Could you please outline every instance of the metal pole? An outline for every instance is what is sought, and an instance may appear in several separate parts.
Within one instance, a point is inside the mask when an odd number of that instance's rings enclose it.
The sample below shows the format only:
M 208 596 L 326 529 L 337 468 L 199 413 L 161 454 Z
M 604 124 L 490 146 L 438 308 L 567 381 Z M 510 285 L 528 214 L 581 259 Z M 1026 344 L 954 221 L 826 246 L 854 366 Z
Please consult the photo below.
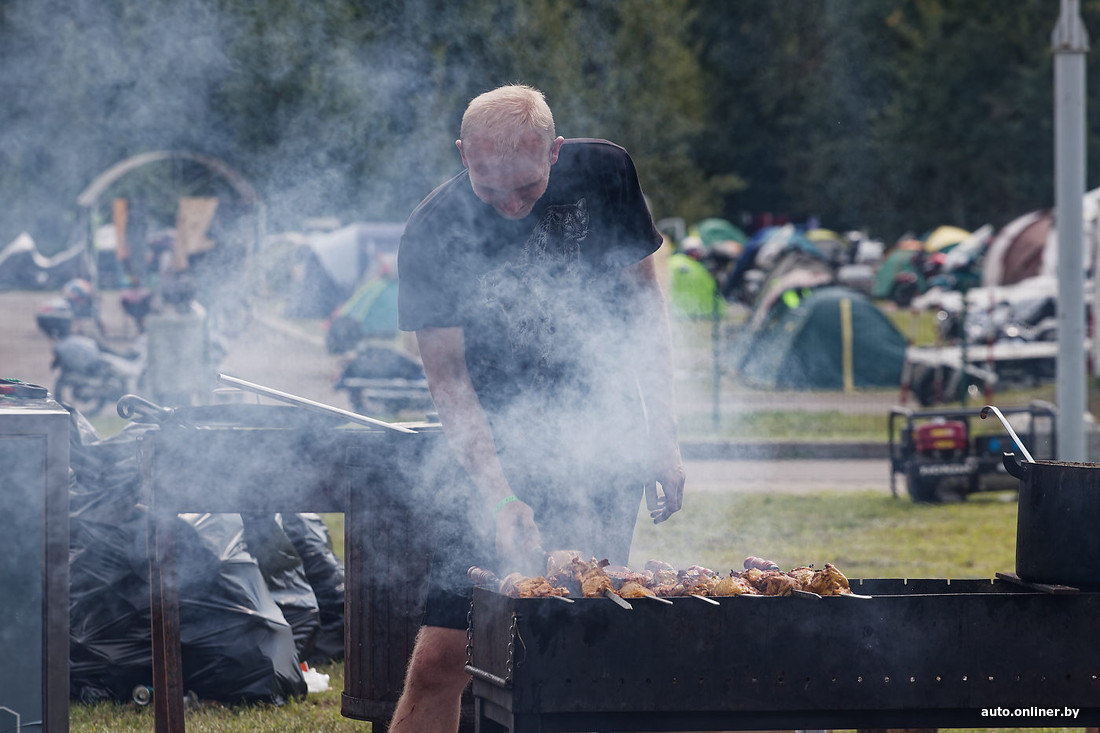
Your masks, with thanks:
M 1055 195 L 1059 301 L 1058 307 L 1059 349 L 1057 369 L 1057 404 L 1058 459 L 1068 461 L 1087 461 L 1084 432 L 1084 414 L 1087 404 L 1085 343 L 1083 245 L 1083 198 L 1085 190 L 1085 55 L 1088 51 L 1088 37 L 1079 12 L 1079 0 L 1061 0 L 1060 16 L 1051 37 L 1054 57 Z
M 721 355 L 721 329 L 722 315 L 720 307 L 722 295 L 719 291 L 716 280 L 712 300 L 712 376 L 713 380 L 712 393 L 712 427 L 717 433 L 721 423 L 721 378 L 722 374 Z

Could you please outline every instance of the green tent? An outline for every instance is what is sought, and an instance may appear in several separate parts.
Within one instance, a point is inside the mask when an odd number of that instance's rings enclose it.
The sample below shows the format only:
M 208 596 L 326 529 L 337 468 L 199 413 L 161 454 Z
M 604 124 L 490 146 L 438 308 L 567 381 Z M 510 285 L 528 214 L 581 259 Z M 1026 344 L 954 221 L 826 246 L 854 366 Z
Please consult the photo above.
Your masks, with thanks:
M 760 327 L 745 334 L 739 372 L 747 384 L 760 388 L 785 389 L 828 390 L 899 386 L 906 353 L 907 340 L 874 304 L 861 293 L 844 287 L 830 286 L 821 288 L 791 290 L 776 301 Z
M 711 317 L 717 307 L 719 316 L 724 315 L 725 301 L 717 293 L 717 285 L 714 278 L 702 263 L 690 256 L 682 253 L 676 253 L 669 256 L 668 265 L 670 280 L 670 309 L 674 314 L 689 317 Z
M 913 258 L 920 253 L 920 250 L 904 247 L 899 247 L 893 251 L 879 264 L 873 280 L 871 296 L 878 299 L 889 299 L 893 297 L 897 276 L 902 273 L 916 273 L 913 263 Z
M 326 347 L 330 353 L 340 353 L 352 349 L 364 338 L 375 338 L 394 337 L 398 334 L 397 297 L 398 284 L 396 279 L 385 276 L 377 276 L 363 283 L 352 296 L 334 311 L 326 336 Z
M 705 248 L 709 249 L 719 242 L 734 241 L 743 245 L 748 242 L 748 237 L 741 229 L 727 220 L 719 218 L 709 218 L 701 221 L 692 228 L 692 233 L 699 236 Z

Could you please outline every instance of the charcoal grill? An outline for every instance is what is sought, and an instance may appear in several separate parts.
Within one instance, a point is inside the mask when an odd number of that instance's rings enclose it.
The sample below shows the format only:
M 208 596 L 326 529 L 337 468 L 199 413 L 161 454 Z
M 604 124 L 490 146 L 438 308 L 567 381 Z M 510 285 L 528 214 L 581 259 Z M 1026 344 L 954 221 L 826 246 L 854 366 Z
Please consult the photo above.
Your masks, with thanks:
M 673 599 L 672 606 L 638 598 L 627 611 L 605 599 L 516 599 L 477 587 L 471 604 L 467 671 L 473 675 L 476 730 L 516 733 L 597 730 L 665 731 L 704 730 L 961 727 L 1096 726 L 1100 720 L 1100 594 L 1064 587 L 1052 594 L 1008 580 L 873 580 L 853 581 L 853 591 L 871 598 L 793 596 L 719 598 L 717 606 L 692 597 Z M 1029 713 L 1080 708 L 1077 718 Z M 983 709 L 1002 714 L 983 717 Z

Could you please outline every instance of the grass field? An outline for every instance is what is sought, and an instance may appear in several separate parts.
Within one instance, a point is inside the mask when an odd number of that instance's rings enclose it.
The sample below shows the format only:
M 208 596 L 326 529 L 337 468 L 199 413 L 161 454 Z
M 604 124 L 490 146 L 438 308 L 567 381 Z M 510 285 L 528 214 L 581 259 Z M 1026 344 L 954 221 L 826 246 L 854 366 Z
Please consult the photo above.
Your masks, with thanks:
M 694 496 L 675 519 L 658 526 L 640 520 L 631 565 L 640 565 L 648 558 L 661 558 L 680 566 L 699 563 L 720 571 L 739 566 L 746 555 L 769 557 L 784 567 L 833 562 L 851 578 L 991 578 L 996 572 L 1014 570 L 1016 505 L 1014 492 L 981 493 L 960 504 L 923 505 L 873 492 L 799 495 L 759 494 L 736 495 L 704 494 Z M 369 731 L 369 725 L 340 716 L 340 695 L 343 685 L 343 666 L 337 662 L 319 670 L 330 675 L 330 690 L 278 707 L 262 705 L 228 707 L 206 702 L 187 712 L 186 729 L 202 733 L 336 733 Z M 71 730 L 75 733 L 127 733 L 153 730 L 152 708 L 113 704 L 71 705 Z M 342 551 L 342 515 L 326 515 L 339 555 Z

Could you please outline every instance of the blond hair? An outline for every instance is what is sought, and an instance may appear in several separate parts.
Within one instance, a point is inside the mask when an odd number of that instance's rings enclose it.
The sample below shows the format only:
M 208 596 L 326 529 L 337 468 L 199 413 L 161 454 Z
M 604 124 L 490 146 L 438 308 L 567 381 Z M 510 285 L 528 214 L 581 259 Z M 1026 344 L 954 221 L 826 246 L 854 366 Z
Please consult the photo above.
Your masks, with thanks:
M 468 105 L 461 122 L 460 135 L 462 140 L 467 141 L 473 135 L 491 144 L 493 151 L 500 155 L 506 155 L 519 149 L 532 134 L 545 141 L 548 149 L 556 137 L 553 115 L 542 92 L 530 86 L 517 84 L 503 86 L 475 97 Z

